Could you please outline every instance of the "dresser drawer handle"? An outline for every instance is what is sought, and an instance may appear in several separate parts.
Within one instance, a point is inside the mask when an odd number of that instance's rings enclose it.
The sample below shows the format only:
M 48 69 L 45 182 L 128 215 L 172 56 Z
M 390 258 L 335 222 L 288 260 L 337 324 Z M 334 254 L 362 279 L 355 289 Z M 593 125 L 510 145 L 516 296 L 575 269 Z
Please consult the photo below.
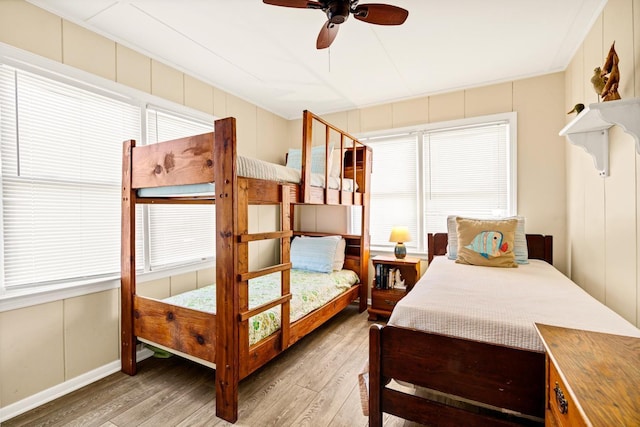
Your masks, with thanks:
M 565 397 L 563 392 L 560 388 L 558 382 L 556 382 L 555 385 L 554 391 L 556 396 L 556 400 L 560 410 L 561 415 L 562 414 L 566 414 L 568 411 L 568 403 Z
M 396 303 L 396 301 L 385 299 L 384 302 L 388 305 L 394 306 Z

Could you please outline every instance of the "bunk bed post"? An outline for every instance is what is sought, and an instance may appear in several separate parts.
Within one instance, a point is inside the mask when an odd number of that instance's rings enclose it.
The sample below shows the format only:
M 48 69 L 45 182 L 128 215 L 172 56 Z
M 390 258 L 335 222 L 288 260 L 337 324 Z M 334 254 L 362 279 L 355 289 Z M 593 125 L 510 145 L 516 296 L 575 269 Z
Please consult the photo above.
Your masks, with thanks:
M 281 193 L 280 216 L 280 230 L 283 232 L 292 230 L 291 201 L 291 190 L 289 185 L 282 185 L 280 188 Z M 281 313 L 281 349 L 284 350 L 289 346 L 290 336 L 290 299 L 280 305 Z M 287 264 L 291 262 L 290 255 L 290 247 L 291 239 L 289 236 L 280 238 L 280 264 Z M 281 295 L 286 295 L 290 294 L 291 289 L 290 285 L 291 269 L 286 269 L 281 272 Z
M 246 274 L 249 270 L 248 260 L 249 258 L 249 245 L 248 241 L 234 239 L 235 260 L 236 260 L 234 271 L 234 283 L 233 288 L 237 296 L 238 306 L 238 313 L 245 313 L 249 308 L 248 280 L 239 276 Z M 237 191 L 235 198 L 236 214 L 236 223 L 234 229 L 234 235 L 239 237 L 248 235 L 248 190 L 249 184 L 246 179 L 238 178 L 236 187 Z M 236 339 L 238 342 L 238 361 L 248 360 L 249 354 L 249 324 L 248 320 L 237 317 L 239 323 L 238 328 L 238 334 Z M 240 370 L 238 379 L 243 376 Z M 237 369 L 241 369 L 239 361 Z
M 231 117 L 215 121 L 214 168 L 214 175 L 216 190 L 216 265 L 216 350 L 216 415 L 232 423 L 236 421 L 238 416 L 239 348 L 239 306 L 238 293 L 235 288 L 238 266 L 236 248 L 238 202 L 237 198 L 236 133 L 236 119 Z
M 135 214 L 136 194 L 132 187 L 131 175 L 132 167 L 132 150 L 135 145 L 135 140 L 127 140 L 123 144 L 121 225 L 121 371 L 129 375 L 136 375 L 136 339 L 134 335 L 133 318 L 134 312 L 133 301 L 136 285 L 135 262 Z
M 368 398 L 369 402 L 369 427 L 375 427 L 382 426 L 381 388 L 381 351 L 382 329 L 381 325 L 375 324 L 369 328 L 369 394 Z
M 361 277 L 365 279 L 365 284 L 361 284 L 359 300 L 359 311 L 362 312 L 366 310 L 368 305 L 369 281 L 369 276 L 368 272 L 369 268 L 370 249 L 370 231 L 369 227 L 370 221 L 370 179 L 372 168 L 372 150 L 367 146 L 362 146 L 363 156 L 363 161 L 362 165 L 363 169 L 362 185 L 364 190 L 362 194 L 361 234 L 360 241 L 361 248 L 360 263 Z
M 307 110 L 303 111 L 302 129 L 303 137 L 301 167 L 301 175 L 302 179 L 301 183 L 302 197 L 302 201 L 306 204 L 311 202 L 311 193 L 310 189 L 311 185 L 311 168 L 306 166 L 312 162 L 307 163 L 307 159 L 311 158 L 312 135 L 313 123 L 313 116 L 311 112 Z
M 343 206 L 344 186 L 344 145 L 345 135 L 342 133 L 340 133 L 340 143 L 339 147 L 340 157 L 340 166 L 339 179 L 340 177 L 339 186 L 340 189 L 339 194 L 339 199 L 338 203 Z M 353 189 L 355 191 L 355 185 Z
M 323 200 L 324 204 L 329 204 L 329 180 L 330 170 L 328 166 L 330 162 L 330 159 L 332 154 L 329 150 L 330 140 L 330 134 L 331 128 L 325 123 L 325 139 L 324 143 L 325 149 L 325 160 L 324 183 Z M 339 190 L 339 196 L 342 192 L 342 186 Z M 340 197 L 340 203 L 342 202 Z M 340 136 L 343 138 L 343 135 Z

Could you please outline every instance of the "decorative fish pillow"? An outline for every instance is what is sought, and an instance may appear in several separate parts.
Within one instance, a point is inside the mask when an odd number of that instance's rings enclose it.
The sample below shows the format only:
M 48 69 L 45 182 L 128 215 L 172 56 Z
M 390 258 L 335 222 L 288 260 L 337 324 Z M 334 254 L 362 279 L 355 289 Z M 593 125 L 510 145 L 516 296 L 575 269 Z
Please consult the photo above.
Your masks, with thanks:
M 515 234 L 517 226 L 517 218 L 501 220 L 478 220 L 456 217 L 456 228 L 458 240 L 458 251 L 456 262 L 464 264 L 499 267 L 517 267 L 518 265 L 515 260 L 514 249 Z

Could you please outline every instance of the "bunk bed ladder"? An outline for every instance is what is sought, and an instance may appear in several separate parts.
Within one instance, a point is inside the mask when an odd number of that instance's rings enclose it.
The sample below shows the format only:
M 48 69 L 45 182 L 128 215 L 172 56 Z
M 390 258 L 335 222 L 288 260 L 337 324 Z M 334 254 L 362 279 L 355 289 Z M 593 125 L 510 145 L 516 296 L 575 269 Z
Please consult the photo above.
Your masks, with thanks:
M 250 233 L 248 229 L 249 184 L 247 178 L 237 178 L 236 150 L 236 123 L 234 117 L 215 121 L 214 172 L 216 188 L 216 259 L 216 306 L 216 415 L 230 422 L 236 422 L 238 414 L 238 383 L 247 373 L 246 363 L 249 359 L 249 318 L 280 304 L 281 310 L 280 350 L 288 348 L 290 332 L 290 240 L 292 236 L 292 185 L 278 184 L 281 231 Z M 249 291 L 248 280 L 275 272 L 281 272 L 281 296 L 260 306 L 249 309 L 248 304 Z M 249 243 L 269 239 L 280 239 L 280 264 L 249 272 Z

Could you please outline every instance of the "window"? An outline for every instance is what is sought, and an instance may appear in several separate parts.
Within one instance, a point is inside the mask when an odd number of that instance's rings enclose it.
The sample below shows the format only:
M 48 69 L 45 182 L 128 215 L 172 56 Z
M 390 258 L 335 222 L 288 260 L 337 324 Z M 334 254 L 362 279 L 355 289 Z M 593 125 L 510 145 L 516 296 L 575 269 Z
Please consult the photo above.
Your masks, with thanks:
M 368 141 L 373 147 L 373 160 L 371 182 L 372 191 L 370 209 L 370 231 L 372 244 L 376 246 L 387 246 L 391 229 L 395 225 L 406 225 L 412 237 L 418 235 L 419 197 L 417 197 L 419 189 L 418 163 L 418 147 L 416 134 L 406 134 L 393 136 L 372 141 Z M 405 243 L 409 251 L 415 251 L 417 248 L 415 239 L 411 242 Z
M 130 138 L 141 139 L 139 107 L 115 99 L 4 66 L 0 70 L 1 111 L 2 225 L 3 285 L 8 288 L 111 275 L 119 271 L 121 145 L 117 143 Z
M 59 75 L 31 72 L 0 62 L 0 153 L 1 182 L 0 261 L 2 268 L 0 295 L 8 290 L 53 285 L 63 286 L 119 276 L 120 265 L 122 140 L 136 139 L 139 144 L 213 131 L 213 118 L 145 107 L 145 100 Z M 146 206 L 138 206 L 136 244 L 137 268 L 143 272 L 212 259 L 215 251 L 214 205 L 182 206 Z
M 373 147 L 373 163 L 370 228 L 372 246 L 381 250 L 391 250 L 395 243 L 387 242 L 392 225 L 406 225 L 410 231 L 413 241 L 405 243 L 409 252 L 426 253 L 426 233 L 446 231 L 446 217 L 451 214 L 478 217 L 492 217 L 515 215 L 515 179 L 516 113 L 504 114 L 430 125 L 415 128 L 391 131 L 381 135 L 369 135 L 361 140 Z M 351 223 L 358 224 L 358 218 L 353 218 Z

